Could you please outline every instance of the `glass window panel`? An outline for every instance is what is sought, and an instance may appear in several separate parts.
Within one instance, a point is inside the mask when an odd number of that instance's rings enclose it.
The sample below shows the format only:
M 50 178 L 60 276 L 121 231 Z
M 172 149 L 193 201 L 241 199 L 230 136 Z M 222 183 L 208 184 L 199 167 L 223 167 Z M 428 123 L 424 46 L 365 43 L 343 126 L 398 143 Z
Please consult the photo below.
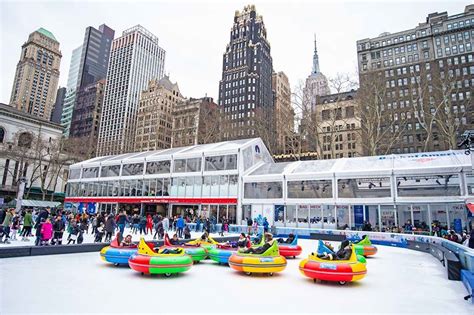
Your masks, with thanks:
M 174 160 L 174 172 L 185 172 L 186 170 L 186 160 L 184 159 L 177 159 L 179 160 Z
M 308 180 L 306 181 L 290 181 L 287 183 L 288 187 L 288 198 L 332 198 L 332 180 Z
M 381 232 L 398 232 L 398 228 L 395 225 L 395 220 L 396 210 L 392 207 L 394 206 L 381 206 L 381 224 L 382 222 Z
M 416 197 L 439 196 L 459 196 L 461 193 L 458 174 L 449 174 L 445 175 L 433 175 L 411 176 L 402 176 L 396 178 L 398 194 L 399 197 Z
M 411 212 L 410 205 L 398 205 L 397 207 L 398 223 L 398 227 L 405 233 L 409 233 L 410 235 L 413 231 L 413 227 L 411 219 Z
M 194 158 L 192 159 L 187 159 L 186 162 L 186 172 L 200 172 L 201 170 L 201 158 Z
M 235 154 L 231 155 L 226 155 L 226 162 L 225 169 L 228 170 L 236 170 L 237 168 L 237 155 Z
M 196 197 L 201 197 L 202 183 L 203 178 L 200 176 L 196 177 L 194 177 L 194 181 L 193 196 Z
M 139 179 L 138 181 L 137 179 L 137 183 L 136 190 L 137 188 L 136 196 L 143 196 L 143 180 Z
M 414 232 L 415 234 L 428 235 L 429 235 L 429 225 L 430 223 L 428 213 L 428 209 L 427 205 L 413 205 L 413 224 L 415 229 Z
M 79 179 L 80 177 L 80 175 L 81 169 L 79 168 L 75 169 L 70 169 L 69 174 L 69 179 Z
M 234 197 L 236 197 L 238 193 L 238 175 L 230 175 L 229 178 L 229 196 Z
M 466 173 L 467 190 L 467 194 L 470 195 L 474 195 L 474 174 L 472 173 L 468 173 L 467 175 Z
M 115 181 L 114 183 L 113 181 L 112 196 L 117 196 L 122 195 L 121 193 L 120 186 L 121 182 L 119 181 Z
M 108 166 L 103 166 L 101 170 L 101 177 L 108 177 L 119 176 L 120 174 L 120 165 L 112 165 Z
M 389 197 L 391 196 L 390 181 L 390 177 L 376 177 L 372 178 L 346 179 L 338 179 L 338 194 L 339 198 L 376 198 Z
M 171 188 L 170 195 L 173 196 L 178 196 L 178 190 L 179 182 L 178 178 L 172 178 L 171 181 Z
M 220 178 L 220 189 L 219 196 L 223 197 L 227 197 L 228 195 L 229 188 L 228 177 L 227 175 L 221 175 Z
M 323 205 L 323 228 L 326 229 L 335 229 L 336 227 L 334 213 L 334 207 L 331 205 Z
M 449 206 L 448 204 L 449 218 L 449 228 L 453 230 L 457 233 L 459 234 L 464 230 L 468 230 L 467 225 L 467 213 L 466 206 L 463 204 L 450 204 Z
M 185 179 L 186 185 L 186 189 L 185 196 L 188 197 L 193 197 L 194 195 L 194 177 L 186 177 Z
M 225 168 L 225 156 L 213 156 L 209 157 L 206 157 L 205 160 L 205 171 L 215 171 L 224 170 Z
M 308 206 L 310 205 L 299 205 L 297 215 L 298 227 L 302 227 L 307 228 L 309 225 L 309 214 L 308 212 L 310 207 Z
M 247 226 L 247 219 L 252 217 L 251 210 L 251 205 L 242 205 L 242 213 L 241 224 Z
M 167 178 L 163 179 L 163 196 L 169 196 L 170 184 L 170 178 Z
M 177 196 L 182 197 L 186 196 L 185 195 L 186 182 L 186 178 L 178 178 L 177 181 Z
M 204 178 L 204 182 L 202 190 L 202 196 L 205 197 L 209 197 L 211 194 L 211 176 L 205 176 Z
M 135 163 L 131 164 L 124 164 L 122 167 L 122 176 L 126 176 L 141 175 L 143 174 L 143 170 L 144 164 L 142 163 Z
M 146 170 L 146 174 L 166 174 L 170 173 L 170 163 L 169 159 L 164 161 L 147 162 Z
M 297 223 L 296 222 L 296 205 L 287 205 L 286 208 L 286 227 L 296 227 Z
M 253 183 L 245 183 L 244 188 L 244 194 L 245 198 L 254 199 L 269 199 L 282 198 L 282 182 L 255 182 Z
M 349 208 L 349 206 L 342 205 L 338 205 L 336 210 L 338 229 L 344 230 L 351 227 L 350 224 L 351 223 L 349 217 L 350 213 Z
M 156 179 L 156 186 L 154 196 L 163 196 L 163 180 L 161 179 Z
M 237 224 L 237 220 L 236 215 L 237 217 L 237 212 L 236 205 L 229 205 L 228 208 L 228 218 L 229 224 Z
M 218 197 L 219 195 L 219 176 L 212 176 L 211 179 L 211 196 L 214 197 Z
M 219 205 L 219 210 L 217 223 L 223 223 L 223 219 L 226 219 L 227 217 L 227 205 Z
M 99 169 L 98 167 L 95 167 L 91 168 L 85 168 L 83 169 L 82 178 L 97 178 L 99 173 Z

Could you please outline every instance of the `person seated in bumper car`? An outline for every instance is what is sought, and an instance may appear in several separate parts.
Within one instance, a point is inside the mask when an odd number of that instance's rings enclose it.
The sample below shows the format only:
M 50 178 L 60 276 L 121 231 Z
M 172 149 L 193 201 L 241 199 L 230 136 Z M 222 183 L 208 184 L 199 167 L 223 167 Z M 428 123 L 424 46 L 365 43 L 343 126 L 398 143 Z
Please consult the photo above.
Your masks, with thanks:
M 243 253 L 260 254 L 262 254 L 263 253 L 272 246 L 273 242 L 274 242 L 273 237 L 271 233 L 264 233 L 265 241 L 264 245 L 256 248 L 249 248 L 243 249 L 239 252 Z
M 180 245 L 180 242 L 176 233 L 172 235 L 174 236 L 170 239 L 170 243 L 173 245 Z
M 132 237 L 131 235 L 127 235 L 121 242 L 120 245 L 124 247 L 127 247 L 132 245 Z
M 295 235 L 292 233 L 290 233 L 288 238 L 286 240 L 282 238 L 277 239 L 278 243 L 283 244 L 291 244 L 294 240 L 295 239 Z
M 242 248 L 247 247 L 248 241 L 247 237 L 246 237 L 245 233 L 241 233 L 237 242 L 237 247 Z
M 330 253 L 318 254 L 317 257 L 326 260 L 347 260 L 351 257 L 352 251 L 352 249 L 349 241 L 348 240 L 344 240 L 341 244 L 341 245 L 338 251 L 334 253 Z

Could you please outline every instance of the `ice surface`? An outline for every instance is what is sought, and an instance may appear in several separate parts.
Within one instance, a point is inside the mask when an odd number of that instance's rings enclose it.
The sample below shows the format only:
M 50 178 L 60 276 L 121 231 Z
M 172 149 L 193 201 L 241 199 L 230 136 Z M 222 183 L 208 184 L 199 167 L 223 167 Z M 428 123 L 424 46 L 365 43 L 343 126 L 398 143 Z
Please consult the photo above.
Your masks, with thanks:
M 160 276 L 143 276 L 126 267 L 115 267 L 100 260 L 99 253 L 57 255 L 1 259 L 0 264 L 0 314 L 21 313 L 98 313 L 133 313 L 137 312 L 182 313 L 302 313 L 407 313 L 474 314 L 474 307 L 462 298 L 467 293 L 461 282 L 448 280 L 442 265 L 432 255 L 406 249 L 378 246 L 377 256 L 367 259 L 368 274 L 363 280 L 343 286 L 333 283 L 316 283 L 300 274 L 298 268 L 300 260 L 316 249 L 316 241 L 300 240 L 299 244 L 303 247 L 303 254 L 298 259 L 289 259 L 286 270 L 273 276 L 248 276 L 208 260 L 195 265 L 186 273 L 168 278 Z

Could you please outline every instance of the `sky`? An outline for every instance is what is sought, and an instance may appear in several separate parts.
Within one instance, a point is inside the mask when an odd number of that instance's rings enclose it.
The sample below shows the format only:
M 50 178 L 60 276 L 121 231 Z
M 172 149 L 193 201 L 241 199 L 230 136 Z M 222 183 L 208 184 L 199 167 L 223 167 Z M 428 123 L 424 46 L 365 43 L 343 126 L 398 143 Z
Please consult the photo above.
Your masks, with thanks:
M 296 0 L 278 1 L 199 0 L 137 1 L 73 1 L 44 1 L 0 0 L 0 103 L 9 103 L 16 65 L 20 57 L 21 45 L 25 43 L 30 33 L 42 27 L 52 32 L 59 42 L 62 55 L 59 85 L 66 86 L 72 50 L 81 45 L 86 27 L 91 26 L 97 27 L 104 23 L 115 30 L 115 38 L 119 37 L 123 31 L 139 23 L 158 37 L 160 46 L 166 50 L 165 73 L 169 74 L 172 81 L 178 83 L 181 93 L 187 97 L 212 96 L 217 103 L 219 82 L 222 71 L 222 57 L 229 40 L 235 10 L 242 10 L 246 4 L 255 4 L 258 14 L 262 15 L 267 31 L 267 37 L 270 43 L 274 71 L 284 71 L 289 78 L 291 86 L 295 87 L 310 74 L 312 68 L 313 38 L 316 33 L 321 70 L 329 79 L 339 73 L 348 74 L 356 78 L 357 66 L 356 41 L 377 36 L 387 31 L 392 33 L 412 28 L 424 21 L 429 13 L 447 11 L 449 15 L 461 13 L 471 1 L 448 0 L 444 1 L 306 1 Z

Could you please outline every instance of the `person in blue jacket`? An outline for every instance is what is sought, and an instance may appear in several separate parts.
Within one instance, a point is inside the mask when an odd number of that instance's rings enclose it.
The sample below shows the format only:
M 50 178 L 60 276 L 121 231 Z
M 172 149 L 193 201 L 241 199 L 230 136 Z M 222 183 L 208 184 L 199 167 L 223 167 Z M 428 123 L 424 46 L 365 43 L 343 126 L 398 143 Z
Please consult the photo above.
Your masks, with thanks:
M 184 237 L 183 236 L 183 230 L 185 226 L 185 222 L 181 215 L 178 218 L 176 225 L 178 236 L 180 238 Z
M 264 217 L 263 221 L 264 233 L 267 233 L 269 228 L 269 222 L 268 222 L 266 217 Z

